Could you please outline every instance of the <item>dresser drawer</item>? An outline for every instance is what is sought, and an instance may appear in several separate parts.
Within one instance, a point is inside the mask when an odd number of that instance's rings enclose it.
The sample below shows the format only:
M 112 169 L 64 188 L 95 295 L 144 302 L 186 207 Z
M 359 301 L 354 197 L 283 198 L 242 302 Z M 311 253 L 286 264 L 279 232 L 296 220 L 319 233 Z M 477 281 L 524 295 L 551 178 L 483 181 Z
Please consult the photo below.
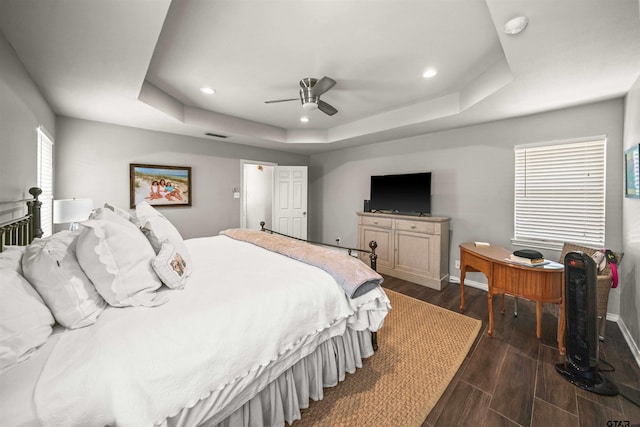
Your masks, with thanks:
M 382 217 L 363 216 L 361 219 L 361 225 L 368 225 L 385 228 L 392 228 L 393 218 L 386 218 Z
M 395 228 L 398 230 L 413 231 L 423 233 L 434 234 L 434 223 L 430 222 L 417 221 L 405 220 L 396 220 Z

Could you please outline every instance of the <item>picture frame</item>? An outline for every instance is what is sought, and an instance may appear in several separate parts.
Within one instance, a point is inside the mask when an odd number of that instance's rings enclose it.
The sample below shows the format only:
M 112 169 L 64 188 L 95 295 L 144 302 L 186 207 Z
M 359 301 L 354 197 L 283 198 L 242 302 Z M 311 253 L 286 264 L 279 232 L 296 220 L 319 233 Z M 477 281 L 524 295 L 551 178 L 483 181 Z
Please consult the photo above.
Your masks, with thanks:
M 625 173 L 625 192 L 624 194 L 626 198 L 633 198 L 640 199 L 640 144 L 636 144 L 625 151 L 624 155 Z
M 155 207 L 183 207 L 192 205 L 192 189 L 191 167 L 185 166 L 152 165 L 146 164 L 130 164 L 130 208 L 134 208 L 139 202 L 146 201 L 151 205 Z

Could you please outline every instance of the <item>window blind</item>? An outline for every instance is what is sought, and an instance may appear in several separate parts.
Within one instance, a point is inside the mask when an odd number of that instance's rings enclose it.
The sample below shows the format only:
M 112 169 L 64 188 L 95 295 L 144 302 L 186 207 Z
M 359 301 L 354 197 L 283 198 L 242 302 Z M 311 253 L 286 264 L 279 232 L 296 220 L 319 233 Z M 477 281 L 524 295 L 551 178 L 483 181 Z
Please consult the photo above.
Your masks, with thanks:
M 606 138 L 602 136 L 579 140 L 515 147 L 515 193 L 514 244 L 550 249 L 560 249 L 564 242 L 580 243 L 589 246 L 600 247 L 604 245 L 605 233 L 605 189 L 606 185 L 605 162 L 605 150 Z
M 52 234 L 52 229 L 53 217 L 52 219 L 53 203 L 53 141 L 41 125 L 37 130 L 38 139 L 37 184 L 42 191 L 40 198 L 42 203 L 41 210 L 41 225 L 43 232 L 43 237 L 48 236 Z

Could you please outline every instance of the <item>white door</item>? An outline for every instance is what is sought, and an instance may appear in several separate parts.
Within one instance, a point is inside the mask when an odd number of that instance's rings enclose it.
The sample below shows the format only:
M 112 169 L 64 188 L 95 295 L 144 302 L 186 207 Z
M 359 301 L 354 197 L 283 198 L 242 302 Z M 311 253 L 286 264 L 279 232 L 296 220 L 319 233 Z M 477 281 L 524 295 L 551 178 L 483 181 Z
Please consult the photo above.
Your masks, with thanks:
M 308 174 L 306 166 L 275 166 L 274 171 L 273 225 L 272 226 L 274 231 L 303 239 L 307 239 L 307 203 L 308 181 Z

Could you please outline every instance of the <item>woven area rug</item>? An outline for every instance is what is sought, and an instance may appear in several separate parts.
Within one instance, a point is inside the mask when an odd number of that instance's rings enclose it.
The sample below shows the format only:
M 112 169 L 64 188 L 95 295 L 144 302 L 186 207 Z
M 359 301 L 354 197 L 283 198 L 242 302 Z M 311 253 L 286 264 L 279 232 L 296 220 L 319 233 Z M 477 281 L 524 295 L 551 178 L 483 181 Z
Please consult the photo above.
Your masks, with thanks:
M 363 366 L 336 387 L 325 389 L 324 400 L 311 403 L 309 408 L 302 411 L 302 419 L 293 423 L 292 427 L 315 426 L 420 426 L 445 390 L 459 368 L 472 345 L 481 327 L 481 321 L 384 289 L 391 301 L 392 308 L 378 334 L 379 350 L 371 357 L 363 361 Z

